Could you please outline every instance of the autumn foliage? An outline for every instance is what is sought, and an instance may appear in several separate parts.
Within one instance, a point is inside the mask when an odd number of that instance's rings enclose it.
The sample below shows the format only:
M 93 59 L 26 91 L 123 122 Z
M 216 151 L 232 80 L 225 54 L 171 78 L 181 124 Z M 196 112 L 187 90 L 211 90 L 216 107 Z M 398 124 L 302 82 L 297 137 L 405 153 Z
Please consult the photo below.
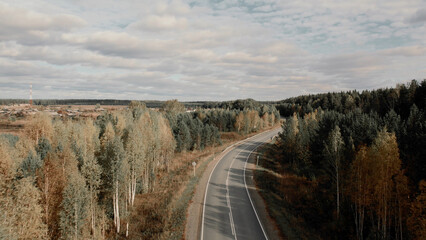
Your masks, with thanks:
M 202 158 L 206 149 L 222 145 L 219 128 L 223 132 L 226 123 L 228 132 L 234 132 L 235 118 L 224 119 L 224 116 L 236 116 L 237 111 L 220 109 L 210 110 L 199 110 L 187 114 L 182 104 L 174 100 L 166 102 L 163 111 L 150 110 L 141 102 L 131 102 L 127 109 L 118 111 L 106 112 L 95 119 L 59 119 L 39 112 L 30 119 L 19 136 L 7 135 L 0 135 L 0 238 L 11 239 L 106 239 L 126 237 L 131 238 L 155 238 L 166 235 L 166 228 L 172 229 L 170 205 L 173 197 L 182 186 L 176 187 L 176 180 L 187 181 L 187 160 L 185 154 L 193 153 Z M 275 123 L 275 119 L 266 113 L 248 109 L 237 113 L 244 118 L 238 136 L 253 132 Z M 268 121 L 261 126 L 261 116 Z
M 291 223 L 298 222 L 300 238 L 349 239 L 423 239 L 425 235 L 425 172 L 424 155 L 426 139 L 425 91 L 426 81 L 419 83 L 413 81 L 405 85 L 400 85 L 393 89 L 383 89 L 375 91 L 365 91 L 360 94 L 355 91 L 344 93 L 332 93 L 297 97 L 286 101 L 279 107 L 287 117 L 283 125 L 283 130 L 268 156 L 275 163 L 265 167 L 278 174 L 264 174 L 280 185 L 272 185 L 270 191 L 274 193 L 282 207 L 281 211 L 294 218 Z M 310 233 L 300 230 L 301 226 Z

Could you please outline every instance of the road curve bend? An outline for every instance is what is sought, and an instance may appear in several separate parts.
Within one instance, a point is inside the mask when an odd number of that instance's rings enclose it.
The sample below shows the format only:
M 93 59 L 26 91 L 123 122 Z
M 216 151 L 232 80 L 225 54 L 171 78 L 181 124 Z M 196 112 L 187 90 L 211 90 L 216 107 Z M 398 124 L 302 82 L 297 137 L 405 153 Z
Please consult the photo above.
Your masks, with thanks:
M 258 147 L 264 143 L 269 141 L 279 132 L 280 128 L 275 129 L 259 134 L 247 139 L 232 147 L 217 163 L 210 175 L 207 184 L 203 204 L 200 239 L 202 240 L 217 239 L 231 239 L 235 240 L 240 239 L 256 239 L 254 240 L 269 239 L 264 229 L 264 225 L 259 218 L 251 198 L 245 179 L 247 162 L 252 152 Z

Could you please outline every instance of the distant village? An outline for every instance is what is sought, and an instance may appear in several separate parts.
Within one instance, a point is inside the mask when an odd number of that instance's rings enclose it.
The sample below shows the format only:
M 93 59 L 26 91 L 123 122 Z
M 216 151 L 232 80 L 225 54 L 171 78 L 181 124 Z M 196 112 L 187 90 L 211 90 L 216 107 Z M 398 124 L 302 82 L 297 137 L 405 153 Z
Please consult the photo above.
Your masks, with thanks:
M 13 117 L 20 118 L 28 116 L 33 115 L 39 112 L 43 112 L 54 117 L 67 117 L 71 118 L 78 117 L 90 117 L 95 118 L 103 112 L 109 110 L 114 110 L 120 108 L 125 108 L 128 106 L 107 106 L 101 107 L 98 103 L 98 105 L 56 105 L 49 106 L 33 105 L 27 103 L 27 104 L 0 105 L 0 117 Z M 184 111 L 189 112 L 194 112 L 196 109 L 189 107 Z M 153 108 L 153 110 L 159 110 L 159 108 Z
M 5 117 L 13 117 L 20 118 L 28 116 L 33 115 L 39 112 L 43 112 L 54 117 L 68 117 L 72 118 L 77 117 L 92 117 L 94 118 L 103 112 L 107 110 L 99 105 L 95 106 L 82 106 L 84 107 L 78 106 L 36 106 L 29 104 L 14 104 L 12 105 L 4 105 L 0 106 L 0 116 Z

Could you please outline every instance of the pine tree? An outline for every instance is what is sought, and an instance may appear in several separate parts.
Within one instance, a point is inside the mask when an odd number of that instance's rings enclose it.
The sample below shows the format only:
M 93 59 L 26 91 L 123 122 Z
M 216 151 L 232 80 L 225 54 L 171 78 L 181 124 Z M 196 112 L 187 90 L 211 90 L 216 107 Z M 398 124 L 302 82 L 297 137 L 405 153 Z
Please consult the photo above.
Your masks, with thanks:
M 43 137 L 41 137 L 38 141 L 36 148 L 36 151 L 42 161 L 44 160 L 47 155 L 51 150 L 52 148 L 50 143 L 49 140 Z
M 41 167 L 43 163 L 39 156 L 33 153 L 33 151 L 29 151 L 28 156 L 22 161 L 21 166 L 21 170 L 23 174 L 24 177 L 33 176 L 35 176 L 36 171 Z

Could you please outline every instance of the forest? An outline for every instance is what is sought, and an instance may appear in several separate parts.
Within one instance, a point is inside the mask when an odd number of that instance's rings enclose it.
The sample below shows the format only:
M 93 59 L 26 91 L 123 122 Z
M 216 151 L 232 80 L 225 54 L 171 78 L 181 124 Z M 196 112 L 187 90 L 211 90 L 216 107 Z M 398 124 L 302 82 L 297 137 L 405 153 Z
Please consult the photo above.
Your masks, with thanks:
M 165 221 L 161 220 L 158 229 L 140 229 L 136 227 L 147 217 L 161 219 L 166 216 L 153 216 L 154 213 L 139 215 L 141 211 L 136 204 L 138 199 L 151 198 L 161 194 L 157 189 L 159 172 L 172 173 L 171 167 L 176 155 L 181 152 L 201 151 L 208 146 L 217 146 L 221 144 L 221 133 L 228 132 L 244 135 L 275 125 L 279 120 L 279 114 L 275 107 L 260 105 L 250 107 L 249 101 L 241 101 L 248 106 L 241 109 L 199 109 L 194 112 L 185 112 L 185 106 L 176 100 L 171 100 L 163 103 L 160 111 L 151 110 L 142 102 L 132 100 L 126 110 L 106 112 L 94 119 L 89 118 L 71 119 L 53 118 L 42 113 L 34 115 L 19 134 L 0 134 L 0 218 L 0 236 L 4 239 L 93 239 L 130 238 L 137 236 L 147 238 L 158 236 L 164 229 Z M 163 199 L 152 199 L 157 202 Z M 169 189 L 177 190 L 175 186 Z
M 40 105 L 44 106 L 53 105 L 97 105 L 95 104 L 104 105 L 120 105 L 127 106 L 133 101 L 129 100 L 107 99 L 34 99 L 33 102 L 34 105 Z M 0 99 L 0 105 L 23 104 L 27 104 L 29 99 Z M 150 100 L 144 100 L 143 103 L 149 108 L 161 108 L 166 101 Z M 182 102 L 186 108 L 194 108 L 201 107 L 207 103 L 205 102 Z
M 294 218 L 293 223 L 302 227 L 300 238 L 312 239 L 423 239 L 426 235 L 426 166 L 425 162 L 426 150 L 426 80 L 419 82 L 414 80 L 406 84 L 400 84 L 393 88 L 359 92 L 353 91 L 302 96 L 284 100 L 278 103 L 277 108 L 286 118 L 283 129 L 269 154 L 276 160 L 269 167 L 281 175 L 278 179 L 271 176 L 270 188 L 280 199 L 278 204 L 287 210 Z

